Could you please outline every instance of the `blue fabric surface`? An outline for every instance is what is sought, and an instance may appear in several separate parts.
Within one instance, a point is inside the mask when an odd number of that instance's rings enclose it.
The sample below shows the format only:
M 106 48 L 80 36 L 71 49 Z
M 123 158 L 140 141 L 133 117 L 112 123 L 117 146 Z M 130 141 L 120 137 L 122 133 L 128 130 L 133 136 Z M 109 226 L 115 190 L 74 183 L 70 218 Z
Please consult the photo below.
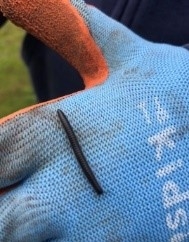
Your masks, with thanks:
M 115 242 L 119 241 L 128 242 L 184 242 L 189 241 L 189 160 L 188 156 L 189 146 L 189 52 L 183 48 L 151 43 L 142 39 L 120 24 L 109 18 L 94 8 L 89 8 L 90 24 L 91 31 L 96 41 L 101 48 L 109 66 L 109 76 L 104 84 L 79 93 L 51 104 L 44 105 L 0 125 L 0 187 L 4 187 L 19 181 L 21 182 L 15 189 L 0 197 L 0 241 L 28 241 L 103 242 Z M 103 195 L 99 196 L 94 192 L 80 168 L 56 113 L 57 109 L 63 110 L 71 123 L 89 163 L 104 191 Z

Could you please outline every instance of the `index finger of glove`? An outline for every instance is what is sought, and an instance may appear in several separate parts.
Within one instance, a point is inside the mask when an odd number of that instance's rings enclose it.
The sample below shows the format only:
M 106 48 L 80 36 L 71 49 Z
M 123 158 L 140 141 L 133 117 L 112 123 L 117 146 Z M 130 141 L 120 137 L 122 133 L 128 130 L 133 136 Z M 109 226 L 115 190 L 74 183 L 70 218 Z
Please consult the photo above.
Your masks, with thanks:
M 14 241 L 25 242 L 25 241 L 29 242 L 36 241 L 45 241 L 51 238 L 56 238 L 57 230 L 53 225 L 50 218 L 51 216 L 51 212 L 46 213 L 50 210 L 48 203 L 43 202 L 42 204 L 37 198 L 35 194 L 28 190 L 23 187 L 20 187 L 15 189 L 4 195 L 0 195 L 0 242 Z
M 56 125 L 55 123 L 56 119 L 47 118 L 46 111 L 42 112 L 40 108 L 35 108 L 29 112 L 19 114 L 15 117 L 5 122 L 0 125 L 0 188 L 4 188 L 16 183 L 28 177 L 35 171 L 43 164 L 53 158 L 53 154 L 50 158 L 47 157 L 49 153 L 48 149 L 54 150 L 56 140 L 51 140 L 52 138 L 51 132 L 56 132 Z M 53 144 L 53 147 L 50 145 Z M 47 117 L 51 117 L 50 115 Z

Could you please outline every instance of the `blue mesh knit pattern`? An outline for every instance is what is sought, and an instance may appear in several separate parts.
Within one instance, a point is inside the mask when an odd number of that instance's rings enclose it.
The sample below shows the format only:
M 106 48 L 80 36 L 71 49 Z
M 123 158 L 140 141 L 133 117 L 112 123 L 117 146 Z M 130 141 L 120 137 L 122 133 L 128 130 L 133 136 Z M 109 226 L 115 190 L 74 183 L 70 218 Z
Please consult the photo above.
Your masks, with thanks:
M 18 116 L 0 126 L 0 187 L 7 186 L 20 180 L 19 186 L 0 197 L 0 242 L 39 242 L 43 241 L 72 242 L 184 242 L 189 241 L 189 69 L 189 54 L 187 50 L 175 47 L 150 43 L 137 36 L 120 24 L 112 20 L 94 8 L 89 8 L 90 23 L 91 31 L 96 41 L 101 48 L 110 68 L 109 76 L 104 84 L 76 94 L 70 97 L 35 109 L 23 115 Z M 77 161 L 56 112 L 58 108 L 63 110 L 67 116 L 77 136 L 86 157 L 104 191 L 104 195 L 98 196 L 94 191 L 84 175 Z

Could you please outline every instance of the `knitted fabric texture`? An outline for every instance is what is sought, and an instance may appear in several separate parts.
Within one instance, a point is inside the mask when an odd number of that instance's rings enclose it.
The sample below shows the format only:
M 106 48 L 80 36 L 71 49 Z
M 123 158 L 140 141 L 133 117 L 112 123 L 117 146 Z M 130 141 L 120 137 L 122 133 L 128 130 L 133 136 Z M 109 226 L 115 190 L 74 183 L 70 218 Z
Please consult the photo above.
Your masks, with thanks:
M 169 242 L 176 242 L 189 241 L 189 160 L 188 156 L 189 146 L 189 54 L 187 49 L 151 43 L 144 40 L 137 36 L 122 25 L 109 18 L 96 9 L 89 7 L 91 33 L 102 50 L 110 69 L 109 76 L 104 84 L 52 103 L 43 105 L 23 114 L 18 114 L 13 119 L 2 122 L 0 126 L 0 188 L 19 182 L 15 188 L 0 196 L 0 241 L 5 242 L 55 241 L 68 242 Z M 63 110 L 71 123 L 84 153 L 96 177 L 105 192 L 100 196 L 96 194 L 87 180 L 77 162 L 65 133 L 57 116 L 57 109 Z

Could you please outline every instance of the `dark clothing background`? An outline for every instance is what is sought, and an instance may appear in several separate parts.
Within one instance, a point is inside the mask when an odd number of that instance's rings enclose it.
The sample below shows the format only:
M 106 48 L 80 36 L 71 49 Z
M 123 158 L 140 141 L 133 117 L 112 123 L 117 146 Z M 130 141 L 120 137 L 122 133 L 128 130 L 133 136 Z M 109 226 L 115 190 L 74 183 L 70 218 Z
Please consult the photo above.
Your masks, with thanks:
M 176 45 L 183 45 L 189 42 L 189 0 L 86 0 L 86 2 L 97 7 L 110 16 L 127 26 L 135 32 L 146 39 L 153 41 L 158 42 L 170 43 Z
M 6 19 L 0 11 L 0 28 L 6 21 Z
M 38 101 L 41 102 L 49 100 L 58 97 L 62 96 L 84 89 L 84 85 L 82 80 L 78 72 L 70 65 L 57 53 L 46 46 L 40 41 L 35 38 L 31 35 L 27 34 L 24 40 L 22 50 L 22 56 L 29 70 L 32 82 Z
M 89 4 L 93 5 L 97 7 L 108 15 L 112 17 L 127 26 L 139 35 L 147 39 L 155 42 L 168 43 L 175 45 L 186 45 L 189 41 L 189 0 L 119 0 L 84 0 Z M 22 55 L 25 62 L 29 69 L 35 91 L 39 101 L 44 101 L 71 93 L 84 88 L 84 86 L 78 72 L 74 69 L 56 53 L 47 47 L 38 40 L 27 33 L 23 43 Z

